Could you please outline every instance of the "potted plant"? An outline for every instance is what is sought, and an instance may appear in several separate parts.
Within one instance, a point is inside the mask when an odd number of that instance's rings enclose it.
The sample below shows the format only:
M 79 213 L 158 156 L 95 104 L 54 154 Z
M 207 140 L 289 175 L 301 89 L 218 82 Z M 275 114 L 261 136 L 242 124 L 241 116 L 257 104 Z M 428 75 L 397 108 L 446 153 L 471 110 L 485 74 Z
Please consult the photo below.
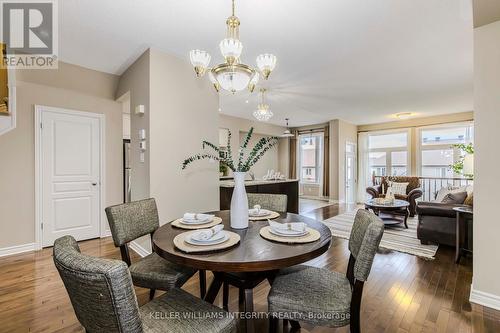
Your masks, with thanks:
M 253 133 L 253 127 L 251 127 L 238 151 L 238 156 L 237 160 L 233 160 L 231 146 L 231 132 L 228 133 L 227 151 L 225 154 L 221 154 L 220 148 L 214 144 L 207 141 L 202 141 L 202 146 L 203 150 L 210 149 L 210 152 L 200 153 L 192 156 L 184 160 L 182 164 L 182 169 L 186 169 L 188 165 L 198 160 L 207 159 L 216 161 L 233 171 L 234 179 L 235 184 L 231 201 L 230 211 L 231 227 L 237 229 L 248 228 L 248 201 L 244 182 L 246 174 L 250 169 L 254 165 L 272 148 L 278 143 L 278 137 L 269 137 L 261 138 L 250 151 L 247 148 Z
M 461 174 L 467 178 L 472 179 L 473 175 L 470 170 L 464 170 L 464 160 L 465 162 L 467 156 L 472 157 L 474 153 L 474 148 L 472 143 L 468 143 L 470 144 L 457 144 L 453 145 L 453 148 L 456 148 L 461 150 L 466 155 L 461 156 L 458 161 L 457 161 L 451 165 L 450 164 L 450 169 L 456 174 Z

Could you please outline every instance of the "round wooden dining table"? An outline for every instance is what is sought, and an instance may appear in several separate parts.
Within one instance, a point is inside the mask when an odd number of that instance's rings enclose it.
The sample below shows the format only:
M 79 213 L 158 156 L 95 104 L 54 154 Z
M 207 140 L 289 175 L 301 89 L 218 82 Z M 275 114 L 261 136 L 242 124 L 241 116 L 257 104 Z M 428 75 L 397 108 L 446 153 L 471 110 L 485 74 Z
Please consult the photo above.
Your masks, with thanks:
M 159 255 L 169 261 L 201 270 L 209 270 L 213 272 L 214 278 L 204 297 L 207 302 L 213 303 L 222 285 L 224 285 L 224 306 L 227 310 L 227 289 L 229 284 L 239 288 L 239 296 L 240 312 L 253 312 L 253 290 L 258 284 L 267 279 L 271 285 L 279 269 L 293 266 L 314 259 L 327 251 L 331 244 L 332 235 L 328 227 L 318 221 L 299 215 L 291 213 L 283 213 L 274 221 L 279 222 L 303 222 L 320 233 L 320 239 L 311 243 L 299 244 L 291 244 L 275 242 L 262 238 L 259 232 L 261 228 L 268 225 L 268 221 L 249 221 L 249 227 L 245 229 L 234 229 L 230 227 L 230 216 L 229 211 L 210 212 L 221 218 L 225 229 L 239 234 L 241 242 L 230 248 L 212 253 L 186 253 L 176 248 L 173 242 L 174 237 L 179 234 L 188 231 L 172 226 L 168 223 L 160 227 L 153 235 L 153 250 Z M 250 320 L 247 324 L 247 331 L 252 331 L 252 324 Z

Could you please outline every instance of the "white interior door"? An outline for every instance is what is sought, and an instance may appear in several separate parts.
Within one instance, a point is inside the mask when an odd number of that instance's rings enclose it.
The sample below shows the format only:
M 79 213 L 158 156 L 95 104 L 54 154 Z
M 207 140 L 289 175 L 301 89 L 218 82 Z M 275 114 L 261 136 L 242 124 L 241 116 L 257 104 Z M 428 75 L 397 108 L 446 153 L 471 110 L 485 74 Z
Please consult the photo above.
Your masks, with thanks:
M 346 143 L 346 168 L 345 166 L 346 177 L 345 183 L 346 189 L 346 203 L 355 203 L 356 199 L 357 180 L 356 179 L 356 145 L 351 143 Z
M 72 235 L 76 240 L 81 240 L 99 237 L 100 231 L 100 174 L 101 120 L 99 115 L 75 112 L 75 113 L 46 109 L 42 109 L 40 114 L 41 128 L 39 157 L 41 170 L 39 170 L 40 180 L 40 210 L 42 233 L 42 246 L 52 246 L 55 239 L 64 235 Z

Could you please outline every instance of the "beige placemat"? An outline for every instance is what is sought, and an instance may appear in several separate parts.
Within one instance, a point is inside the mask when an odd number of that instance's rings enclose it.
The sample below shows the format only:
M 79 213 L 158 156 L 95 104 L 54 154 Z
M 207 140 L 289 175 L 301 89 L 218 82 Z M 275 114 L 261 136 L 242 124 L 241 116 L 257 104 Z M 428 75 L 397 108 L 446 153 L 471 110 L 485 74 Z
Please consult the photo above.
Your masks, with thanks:
M 253 216 L 249 216 L 249 220 L 256 221 L 261 220 L 274 219 L 279 217 L 280 215 L 280 213 L 272 211 L 270 215 L 260 216 L 259 217 Z
M 176 220 L 172 222 L 171 223 L 172 226 L 182 229 L 190 230 L 203 229 L 212 227 L 221 223 L 222 219 L 219 217 L 214 217 L 212 222 L 198 225 L 194 225 L 186 224 L 182 223 L 182 218 Z
M 308 243 L 316 241 L 321 237 L 320 233 L 316 230 L 308 227 L 305 228 L 310 232 L 307 235 L 299 237 L 283 237 L 275 235 L 270 232 L 270 226 L 267 226 L 260 229 L 260 235 L 264 238 L 273 241 L 284 243 L 295 244 Z
M 187 253 L 197 253 L 210 252 L 222 250 L 230 248 L 234 246 L 239 243 L 240 239 L 239 235 L 233 232 L 225 230 L 225 232 L 229 235 L 229 239 L 222 243 L 213 245 L 191 245 L 184 240 L 196 231 L 190 231 L 182 233 L 176 236 L 173 241 L 175 246 L 180 250 Z

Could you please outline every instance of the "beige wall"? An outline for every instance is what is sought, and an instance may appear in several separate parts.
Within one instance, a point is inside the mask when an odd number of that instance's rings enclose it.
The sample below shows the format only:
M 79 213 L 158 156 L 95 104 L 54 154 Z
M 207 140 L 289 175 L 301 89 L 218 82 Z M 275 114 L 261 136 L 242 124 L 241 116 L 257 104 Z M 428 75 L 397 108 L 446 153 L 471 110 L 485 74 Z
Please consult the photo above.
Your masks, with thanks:
M 124 95 L 128 93 L 130 101 L 130 122 L 131 152 L 130 156 L 131 174 L 131 182 L 132 186 L 131 190 L 132 200 L 138 200 L 150 197 L 149 179 L 150 151 L 149 149 L 144 152 L 144 162 L 141 162 L 140 157 L 138 132 L 141 128 L 146 130 L 147 144 L 150 140 L 150 66 L 150 51 L 148 50 L 142 54 L 120 77 L 115 95 L 116 99 L 120 98 Z M 139 105 L 145 105 L 145 115 L 140 115 L 135 114 L 135 107 Z
M 262 177 L 266 175 L 268 170 L 273 170 L 283 172 L 279 170 L 279 146 L 268 151 L 251 169 L 257 179 L 262 179 Z M 252 149 L 257 142 L 262 138 L 268 137 L 268 135 L 257 134 L 253 134 L 251 140 L 249 141 L 248 148 Z M 240 132 L 240 145 L 242 144 L 248 132 Z
M 485 297 L 492 302 L 485 305 L 500 307 L 500 284 L 498 280 L 500 273 L 500 266 L 496 259 L 500 251 L 500 216 L 498 212 L 498 190 L 500 186 L 499 168 L 500 162 L 500 133 L 499 129 L 500 119 L 500 21 L 477 28 L 474 32 L 474 97 L 475 119 L 475 180 L 473 238 L 474 244 L 473 283 L 471 297 L 471 301 L 480 302 L 485 300 L 477 297 L 479 292 L 491 297 Z
M 231 148 L 234 156 L 236 156 L 241 141 L 251 127 L 254 127 L 254 134 L 262 136 L 281 136 L 286 128 L 284 127 L 256 121 L 220 114 L 219 117 L 219 128 L 230 129 L 232 136 Z M 288 139 L 283 138 L 279 140 L 278 147 L 268 152 L 268 155 L 255 166 L 257 168 L 254 171 L 257 178 L 260 178 L 266 174 L 268 169 L 274 169 L 288 176 L 288 158 L 289 154 L 288 149 Z
M 198 161 L 181 171 L 182 161 L 189 156 L 201 151 L 202 139 L 218 143 L 218 98 L 208 80 L 196 78 L 189 63 L 183 59 L 155 50 L 149 49 L 121 76 L 116 96 L 130 92 L 131 108 L 131 130 L 132 197 L 134 200 L 149 197 L 156 198 L 161 223 L 177 218 L 187 211 L 199 212 L 219 209 L 218 164 L 207 161 Z M 147 139 L 147 148 L 144 162 L 140 162 L 139 140 L 137 136 L 139 129 L 146 129 Z M 147 250 L 151 250 L 148 236 L 138 240 L 136 244 Z M 140 104 L 145 105 L 146 112 L 144 116 L 134 115 L 135 106 Z
M 106 161 L 106 192 L 105 205 L 117 204 L 122 201 L 122 129 L 121 106 L 113 100 L 117 80 L 115 76 L 59 62 L 59 70 L 17 70 L 17 129 L 0 136 L 0 199 L 0 248 L 33 243 L 35 233 L 34 158 L 34 104 L 105 114 L 106 124 Z
M 192 66 L 185 60 L 151 49 L 151 102 L 150 125 L 150 186 L 151 196 L 156 198 L 161 218 L 165 221 L 171 220 L 180 216 L 187 211 L 197 212 L 215 210 L 219 209 L 219 171 L 218 164 L 207 161 L 198 161 L 191 165 L 185 170 L 181 170 L 181 162 L 189 156 L 201 151 L 201 141 L 218 142 L 218 97 L 207 78 L 197 79 L 193 73 Z

